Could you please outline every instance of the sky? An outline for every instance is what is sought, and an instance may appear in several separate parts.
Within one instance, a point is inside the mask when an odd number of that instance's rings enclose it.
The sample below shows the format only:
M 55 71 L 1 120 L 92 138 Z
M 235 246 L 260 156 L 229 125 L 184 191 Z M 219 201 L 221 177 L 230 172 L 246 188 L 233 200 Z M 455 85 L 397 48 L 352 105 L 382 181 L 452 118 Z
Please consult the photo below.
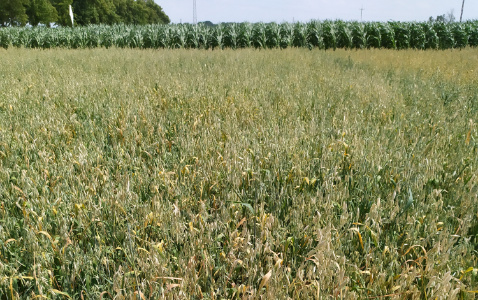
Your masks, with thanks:
M 296 21 L 305 22 L 312 20 L 338 19 L 345 20 L 361 20 L 361 12 L 363 21 L 426 21 L 431 16 L 435 17 L 439 15 L 447 14 L 453 11 L 455 18 L 459 21 L 461 10 L 462 0 L 196 0 L 197 14 L 198 21 L 210 21 L 214 23 L 227 22 L 292 22 Z M 173 23 L 193 23 L 193 0 L 155 0 L 169 17 Z M 478 0 L 465 0 L 463 20 L 472 19 L 478 19 Z

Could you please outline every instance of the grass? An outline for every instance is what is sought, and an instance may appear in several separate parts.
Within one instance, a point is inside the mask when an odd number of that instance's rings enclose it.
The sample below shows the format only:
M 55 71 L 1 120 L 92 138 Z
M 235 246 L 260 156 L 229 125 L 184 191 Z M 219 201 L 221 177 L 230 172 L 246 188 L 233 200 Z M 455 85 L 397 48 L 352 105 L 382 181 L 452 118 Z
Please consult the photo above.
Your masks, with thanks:
M 99 298 L 190 299 L 309 298 L 474 299 L 478 289 L 478 206 L 477 139 L 478 95 L 477 73 L 478 53 L 476 49 L 437 51 L 326 51 L 298 49 L 258 51 L 134 50 L 121 49 L 67 50 L 38 50 L 14 49 L 0 51 L 0 293 L 8 298 Z

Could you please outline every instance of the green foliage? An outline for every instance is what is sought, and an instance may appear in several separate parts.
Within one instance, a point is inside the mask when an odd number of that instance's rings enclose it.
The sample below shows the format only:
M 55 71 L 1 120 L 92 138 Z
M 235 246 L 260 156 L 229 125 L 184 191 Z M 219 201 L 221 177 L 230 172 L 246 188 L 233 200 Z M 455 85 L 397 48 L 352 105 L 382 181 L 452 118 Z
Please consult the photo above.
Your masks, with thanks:
M 411 37 L 410 36 L 410 24 L 408 23 L 396 22 L 392 22 L 391 25 L 394 30 L 395 34 L 395 38 L 396 44 L 397 49 L 409 49 Z
M 310 46 L 307 39 L 307 29 L 306 24 L 298 22 L 297 22 L 293 24 L 293 34 L 292 45 L 295 47 L 310 47 Z
M 265 30 L 266 40 L 266 47 L 270 49 L 277 48 L 281 47 L 280 46 L 281 38 L 281 27 L 276 23 L 268 23 L 266 26 Z
M 316 48 L 316 47 L 321 49 L 324 48 L 324 40 L 323 31 L 324 29 L 323 24 L 317 21 L 312 21 L 308 23 L 307 24 L 307 42 L 310 48 Z
M 367 34 L 366 30 L 365 23 L 359 22 L 352 22 L 351 27 L 352 28 L 353 44 L 356 49 L 363 49 L 367 47 Z
M 246 22 L 240 24 L 239 33 L 238 37 L 239 41 L 240 48 L 248 48 L 252 47 L 254 42 L 253 40 L 253 36 L 254 28 L 253 24 Z
M 256 48 L 263 48 L 265 49 L 267 46 L 267 44 L 266 27 L 264 23 L 258 23 L 253 27 L 252 31 L 252 35 L 253 45 Z
M 236 23 L 221 24 L 214 26 L 183 24 L 165 25 L 159 24 L 143 25 L 93 25 L 77 27 L 72 30 L 66 27 L 33 29 L 27 28 L 2 28 L 4 41 L 8 40 L 16 47 L 32 47 L 32 40 L 34 45 L 45 45 L 49 48 L 54 47 L 79 48 L 90 47 L 151 48 L 170 48 L 219 49 L 230 48 L 234 49 L 251 47 L 265 49 L 296 47 L 304 48 L 335 49 L 339 48 L 352 49 L 376 48 L 395 49 L 434 49 L 463 48 L 469 45 L 475 48 L 478 43 L 478 22 L 456 23 L 409 23 L 395 22 L 379 23 L 375 22 L 369 23 L 334 21 L 312 21 L 307 23 Z
M 292 47 L 293 43 L 294 31 L 293 25 L 290 23 L 282 23 L 280 26 L 280 35 L 281 33 L 280 48 L 285 49 L 289 47 Z
M 424 23 L 423 26 L 425 33 L 425 37 L 426 39 L 425 44 L 425 48 L 428 49 L 435 49 L 435 50 L 439 48 L 439 38 L 437 32 L 436 32 L 432 23 Z
M 397 44 L 395 36 L 394 27 L 393 27 L 391 22 L 387 22 L 389 23 L 380 23 L 379 25 L 380 29 L 381 43 L 382 47 L 386 48 L 387 49 L 395 49 L 397 48 Z
M 424 28 L 422 24 L 416 23 L 412 23 L 410 27 L 410 47 L 414 49 L 418 49 L 422 50 L 425 49 L 426 45 L 426 34 Z
M 468 44 L 469 34 L 468 36 L 466 28 L 467 24 L 458 23 L 454 23 L 451 30 L 453 34 L 453 38 L 455 42 L 455 47 L 460 48 L 460 49 L 464 48 L 469 45 Z
M 323 42 L 325 50 L 330 49 L 336 50 L 338 42 L 338 34 L 337 25 L 344 24 L 344 23 L 337 24 L 334 22 L 329 21 L 325 21 L 322 25 L 323 30 L 322 35 Z M 347 42 L 350 41 L 350 46 L 352 46 L 353 42 L 353 38 L 350 36 L 350 40 L 345 41 L 343 45 L 347 48 Z M 342 26 L 339 30 L 342 30 L 341 33 L 345 34 L 344 29 L 346 29 Z M 343 38 L 347 39 L 347 37 L 340 36 Z M 316 39 L 320 40 L 320 37 Z M 352 32 L 349 34 L 352 35 Z
M 466 31 L 469 37 L 468 40 L 469 45 L 473 47 L 477 47 L 478 45 L 478 22 L 472 22 L 470 21 L 466 23 L 465 28 Z
M 455 42 L 452 30 L 452 27 L 448 25 L 449 23 L 440 22 L 436 22 L 433 27 L 439 39 L 439 48 L 442 49 L 447 49 L 454 48 L 455 46 Z
M 337 44 L 338 48 L 352 49 L 353 47 L 353 36 L 351 27 L 349 22 L 338 21 L 334 24 L 336 24 L 337 32 Z
M 9 33 L 5 31 L 0 31 L 0 47 L 5 48 L 3 49 L 8 49 L 11 43 Z
M 227 26 L 225 27 L 224 40 L 225 46 L 226 48 L 237 49 L 239 46 L 239 31 L 240 29 L 238 24 L 234 23 Z M 195 27 L 190 31 L 194 31 L 194 36 L 198 36 L 198 31 L 201 29 L 197 26 L 193 26 Z M 192 48 L 201 48 L 195 44 L 194 44 Z
M 369 48 L 376 48 L 380 49 L 382 46 L 382 42 L 381 31 L 379 26 L 378 24 L 380 23 L 368 23 L 366 26 L 367 40 L 367 44 Z

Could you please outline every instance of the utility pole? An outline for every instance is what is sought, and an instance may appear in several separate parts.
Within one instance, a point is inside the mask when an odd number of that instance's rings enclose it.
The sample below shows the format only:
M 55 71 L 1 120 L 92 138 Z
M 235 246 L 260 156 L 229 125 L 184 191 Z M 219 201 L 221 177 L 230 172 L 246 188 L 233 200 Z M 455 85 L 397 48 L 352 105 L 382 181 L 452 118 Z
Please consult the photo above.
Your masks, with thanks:
M 462 5 L 460 19 L 460 24 L 462 21 L 462 19 L 464 7 L 465 0 L 463 0 Z
M 196 25 L 197 23 L 197 15 L 196 4 L 196 0 L 193 0 L 193 24 Z
M 363 9 L 364 11 L 363 5 L 361 9 L 360 8 L 361 14 L 361 23 L 363 20 Z

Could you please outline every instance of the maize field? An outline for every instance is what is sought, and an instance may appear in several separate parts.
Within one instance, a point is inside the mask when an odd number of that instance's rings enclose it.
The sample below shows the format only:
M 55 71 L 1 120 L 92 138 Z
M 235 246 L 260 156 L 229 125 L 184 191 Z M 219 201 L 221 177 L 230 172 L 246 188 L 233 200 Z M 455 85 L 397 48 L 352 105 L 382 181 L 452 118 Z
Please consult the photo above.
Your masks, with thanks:
M 38 48 L 92 48 L 101 47 L 138 48 L 142 49 L 153 48 L 219 49 L 258 48 L 264 49 L 298 47 L 326 49 L 363 49 L 368 48 L 391 49 L 446 49 L 478 46 L 478 21 L 470 21 L 462 23 L 424 22 L 375 22 L 311 21 L 307 23 L 230 23 L 209 27 L 202 25 L 181 24 L 169 25 L 112 25 L 94 25 L 83 27 L 48 28 L 44 27 L 27 28 L 23 27 L 0 28 L 0 47 L 6 48 L 13 47 Z

